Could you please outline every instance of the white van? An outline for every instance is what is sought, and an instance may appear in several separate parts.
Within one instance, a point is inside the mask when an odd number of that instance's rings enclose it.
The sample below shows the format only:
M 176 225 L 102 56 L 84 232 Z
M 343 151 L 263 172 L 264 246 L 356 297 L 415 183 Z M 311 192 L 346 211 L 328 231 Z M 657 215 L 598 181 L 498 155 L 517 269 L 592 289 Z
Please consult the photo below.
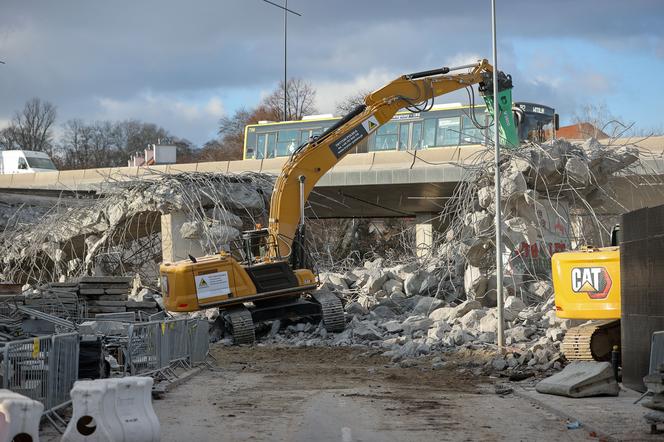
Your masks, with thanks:
M 0 152 L 0 173 L 5 174 L 24 173 L 47 172 L 57 171 L 56 167 L 46 153 L 37 151 L 15 150 L 4 150 Z

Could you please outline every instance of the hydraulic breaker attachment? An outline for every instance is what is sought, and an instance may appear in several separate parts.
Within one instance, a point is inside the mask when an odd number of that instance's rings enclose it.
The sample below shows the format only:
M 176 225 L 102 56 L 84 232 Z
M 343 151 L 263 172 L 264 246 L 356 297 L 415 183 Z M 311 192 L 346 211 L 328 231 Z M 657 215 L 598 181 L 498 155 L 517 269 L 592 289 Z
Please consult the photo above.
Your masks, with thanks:
M 493 81 L 490 74 L 486 75 L 485 78 L 479 88 L 484 99 L 489 113 L 499 125 L 499 133 L 501 146 L 508 148 L 518 148 L 520 143 L 512 109 L 512 80 L 510 75 L 507 75 L 502 72 L 498 72 L 498 98 L 499 116 L 494 115 Z

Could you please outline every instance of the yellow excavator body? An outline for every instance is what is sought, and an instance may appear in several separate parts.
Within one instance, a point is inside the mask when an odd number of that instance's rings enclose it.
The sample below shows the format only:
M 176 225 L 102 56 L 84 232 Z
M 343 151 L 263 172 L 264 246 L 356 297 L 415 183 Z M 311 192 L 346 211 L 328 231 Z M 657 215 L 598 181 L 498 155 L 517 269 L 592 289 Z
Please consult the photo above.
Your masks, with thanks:
M 266 269 L 273 271 L 280 271 L 266 263 L 255 264 L 248 269 L 228 254 L 222 253 L 214 255 L 197 258 L 195 262 L 184 260 L 172 263 L 163 263 L 160 268 L 162 292 L 165 307 L 168 311 L 179 312 L 190 312 L 213 307 L 230 307 L 253 301 L 258 292 L 256 287 L 249 273 Z M 290 292 L 298 293 L 304 290 L 315 288 L 317 281 L 316 277 L 310 269 L 297 269 L 293 271 L 298 283 L 289 291 L 279 290 L 273 290 L 259 294 L 261 299 L 286 295 Z
M 588 324 L 570 328 L 565 335 L 560 349 L 568 360 L 592 360 L 605 361 L 609 360 L 615 345 L 620 345 L 620 328 L 621 306 L 620 254 L 619 247 L 608 247 L 602 248 L 586 247 L 581 250 L 557 253 L 552 256 L 552 275 L 557 316 L 564 319 L 591 320 Z
M 596 320 L 605 319 L 620 319 L 621 315 L 620 276 L 620 253 L 618 247 L 593 248 L 589 247 L 578 251 L 557 253 L 552 256 L 552 274 L 557 316 L 566 319 Z

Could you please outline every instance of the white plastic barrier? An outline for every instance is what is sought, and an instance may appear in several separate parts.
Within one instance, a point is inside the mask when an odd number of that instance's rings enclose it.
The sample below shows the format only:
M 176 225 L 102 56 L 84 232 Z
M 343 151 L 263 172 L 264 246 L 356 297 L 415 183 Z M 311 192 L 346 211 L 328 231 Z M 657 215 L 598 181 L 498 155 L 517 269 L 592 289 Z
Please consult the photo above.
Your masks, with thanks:
M 39 424 L 44 408 L 43 404 L 20 394 L 4 389 L 0 389 L 0 442 L 19 441 L 24 441 L 39 442 Z
M 73 415 L 62 438 L 62 442 L 94 441 L 99 442 L 158 442 L 160 438 L 160 428 L 158 419 L 153 409 L 151 399 L 151 392 L 153 381 L 151 377 L 127 377 L 115 379 L 102 379 L 91 381 L 77 381 L 71 392 L 73 404 Z

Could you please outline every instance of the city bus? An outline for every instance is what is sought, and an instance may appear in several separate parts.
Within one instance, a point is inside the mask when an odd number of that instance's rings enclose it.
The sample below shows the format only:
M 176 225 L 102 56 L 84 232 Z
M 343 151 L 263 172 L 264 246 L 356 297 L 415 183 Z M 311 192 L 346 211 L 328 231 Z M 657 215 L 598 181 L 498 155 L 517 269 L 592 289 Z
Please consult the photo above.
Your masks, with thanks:
M 433 106 L 430 111 L 418 113 L 406 111 L 399 112 L 390 120 L 353 148 L 353 153 L 404 150 L 417 150 L 470 145 L 486 145 L 491 136 L 491 132 L 487 127 L 492 123 L 484 105 L 471 106 L 454 103 Z M 246 126 L 244 144 L 243 159 L 262 159 L 289 156 L 298 146 L 317 136 L 342 118 L 330 114 L 309 116 L 297 121 L 277 122 L 264 121 Z M 533 103 L 514 103 L 513 109 L 520 139 L 540 142 L 555 135 L 555 131 L 558 127 L 558 117 L 553 108 Z

